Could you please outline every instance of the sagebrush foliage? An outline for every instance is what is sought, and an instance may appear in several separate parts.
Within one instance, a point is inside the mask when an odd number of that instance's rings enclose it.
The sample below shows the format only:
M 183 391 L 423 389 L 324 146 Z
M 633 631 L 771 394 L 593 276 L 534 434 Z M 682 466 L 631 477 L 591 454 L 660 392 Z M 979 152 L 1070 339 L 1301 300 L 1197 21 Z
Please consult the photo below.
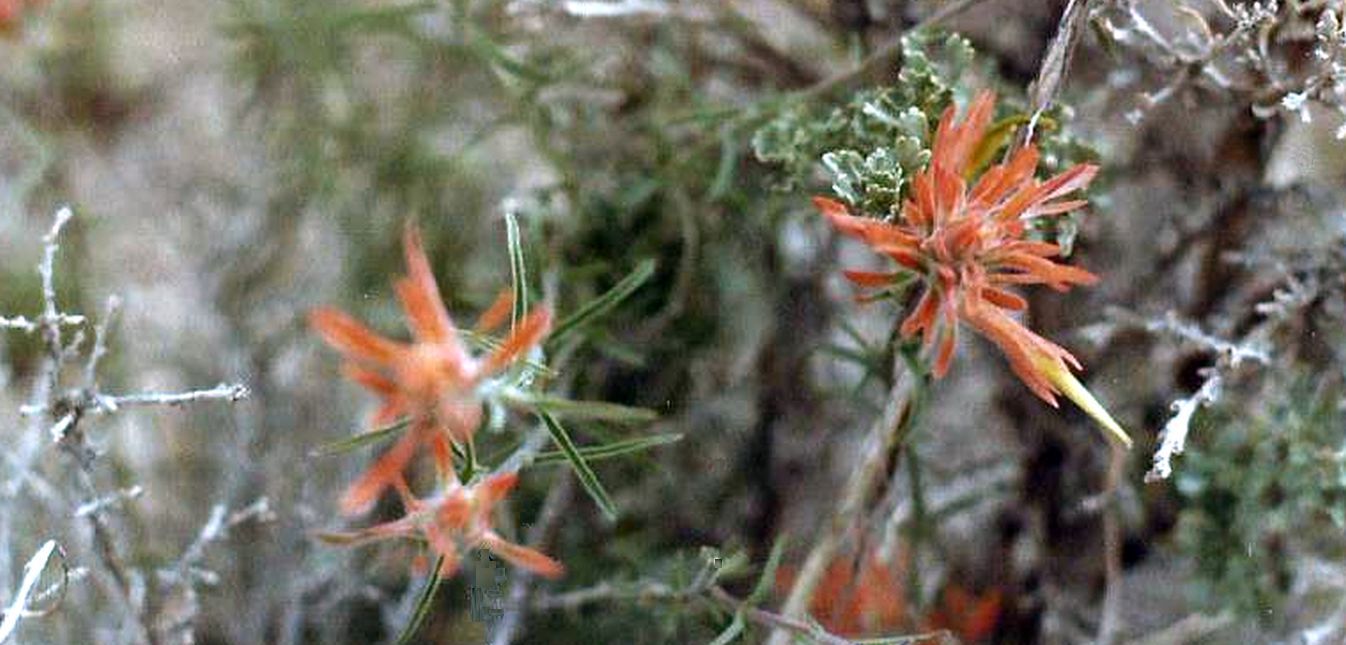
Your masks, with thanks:
M 1264 620 L 1274 620 L 1290 589 L 1295 572 L 1292 555 L 1307 550 L 1333 559 L 1346 554 L 1342 531 L 1346 529 L 1346 442 L 1341 433 L 1346 424 L 1340 381 L 1318 382 L 1302 375 L 1277 388 L 1267 408 L 1245 416 L 1231 406 L 1218 407 L 1198 416 L 1199 440 L 1191 447 L 1176 478 L 1177 489 L 1185 503 L 1179 517 L 1178 544 L 1195 561 L 1203 600 L 1215 606 L 1231 606 Z

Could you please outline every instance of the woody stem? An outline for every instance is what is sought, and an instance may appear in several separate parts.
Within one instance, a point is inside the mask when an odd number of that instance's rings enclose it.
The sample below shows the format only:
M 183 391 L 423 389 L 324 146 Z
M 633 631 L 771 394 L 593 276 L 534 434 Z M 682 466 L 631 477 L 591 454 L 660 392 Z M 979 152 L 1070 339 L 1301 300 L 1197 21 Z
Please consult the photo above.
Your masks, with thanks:
M 841 545 L 845 534 L 864 512 L 876 485 L 885 472 L 885 465 L 897 459 L 911 428 L 913 396 L 920 386 L 920 376 L 907 367 L 900 351 L 894 351 L 893 382 L 883 411 L 870 428 L 861 456 L 861 461 L 854 470 L 842 493 L 841 504 L 808 554 L 780 614 L 788 618 L 801 618 L 806 615 L 814 590 Z M 771 635 L 768 645 L 789 645 L 791 633 L 783 629 L 777 629 Z
M 1126 451 L 1112 444 L 1107 475 L 1103 521 L 1106 587 L 1096 642 L 1105 645 L 1116 642 L 1120 627 L 1122 560 L 1122 538 L 1119 514 L 1119 490 L 1124 480 L 1126 467 Z

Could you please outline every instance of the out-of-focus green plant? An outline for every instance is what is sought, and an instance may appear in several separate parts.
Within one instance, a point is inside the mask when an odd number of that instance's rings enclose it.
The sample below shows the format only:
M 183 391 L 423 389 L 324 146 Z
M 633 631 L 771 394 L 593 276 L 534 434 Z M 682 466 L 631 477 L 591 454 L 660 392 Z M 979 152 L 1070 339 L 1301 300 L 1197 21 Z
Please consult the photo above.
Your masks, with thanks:
M 1201 441 L 1189 446 L 1185 465 L 1177 475 L 1176 488 L 1186 504 L 1179 518 L 1178 540 L 1181 550 L 1196 562 L 1200 590 L 1203 600 L 1261 616 L 1280 604 L 1292 581 L 1290 551 L 1301 548 L 1332 549 L 1338 554 L 1346 552 L 1342 531 L 1346 526 L 1346 448 L 1340 431 L 1346 424 L 1340 383 L 1320 384 L 1299 378 L 1279 393 L 1280 401 L 1261 414 L 1247 416 L 1224 406 L 1201 413 L 1196 420 Z
M 823 111 L 812 105 L 793 106 L 759 129 L 752 140 L 755 153 L 760 161 L 780 166 L 782 186 L 788 189 L 808 188 L 820 162 L 827 170 L 835 193 L 849 203 L 871 213 L 888 213 L 900 205 L 900 195 L 907 178 L 923 167 L 929 159 L 928 142 L 942 112 L 956 96 L 957 86 L 974 55 L 970 42 L 954 34 L 942 39 L 922 31 L 902 38 L 903 65 L 896 85 L 860 90 L 844 104 Z

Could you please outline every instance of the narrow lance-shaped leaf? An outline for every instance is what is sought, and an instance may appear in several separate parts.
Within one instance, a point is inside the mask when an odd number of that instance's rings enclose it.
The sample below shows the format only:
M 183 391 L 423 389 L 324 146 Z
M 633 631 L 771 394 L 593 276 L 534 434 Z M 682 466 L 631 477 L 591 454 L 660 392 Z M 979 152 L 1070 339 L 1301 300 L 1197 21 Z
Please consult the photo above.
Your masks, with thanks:
M 742 611 L 735 611 L 732 622 L 708 645 L 728 645 L 736 641 L 743 633 L 745 629 L 745 620 Z
M 332 18 L 333 26 L 339 30 L 351 29 L 369 33 L 387 33 L 412 36 L 414 32 L 409 23 L 420 15 L 434 10 L 437 6 L 432 2 L 421 2 L 398 6 L 353 9 L 336 15 Z
M 787 542 L 786 538 L 782 537 L 775 541 L 765 565 L 752 592 L 744 603 L 748 605 L 756 605 L 767 598 L 774 586 L 776 577 L 776 573 L 783 556 Z
M 785 550 L 786 540 L 782 537 L 775 542 L 765 565 L 753 590 L 734 614 L 733 621 L 710 644 L 715 645 L 727 645 L 738 639 L 744 632 L 746 625 L 745 612 L 747 608 L 754 607 L 767 598 L 773 588 L 777 570 Z
M 658 414 L 653 410 L 599 401 L 574 400 L 516 390 L 507 390 L 503 397 L 508 403 L 533 409 L 544 409 L 559 418 L 595 420 L 623 423 L 643 423 L 657 420 Z
M 607 519 L 614 521 L 617 515 L 616 509 L 608 494 L 585 458 L 578 450 L 565 428 L 550 414 L 544 410 L 538 413 L 555 442 L 571 465 L 581 484 L 593 499 Z
M 517 326 L 527 310 L 527 276 L 521 237 L 517 217 L 512 213 L 506 213 L 506 223 L 507 241 L 511 270 L 513 297 L 512 327 Z
M 488 352 L 492 352 L 503 346 L 500 341 L 485 334 L 472 330 L 460 329 L 459 334 L 474 348 Z M 525 358 L 518 361 L 534 373 L 550 377 L 556 376 L 557 372 L 543 363 Z
M 388 425 L 345 439 L 323 445 L 309 451 L 308 456 L 312 458 L 327 457 L 345 453 L 388 439 L 393 438 L 410 425 L 411 418 L 404 417 Z
M 436 558 L 430 570 L 429 576 L 421 593 L 418 597 L 411 619 L 397 639 L 397 645 L 406 645 L 412 642 L 421 625 L 430 612 L 437 591 L 441 580 L 440 570 L 445 558 L 441 555 Z
M 514 57 L 499 43 L 492 39 L 487 32 L 467 21 L 467 42 L 469 50 L 481 57 L 485 61 L 492 64 L 498 69 L 515 77 L 535 83 L 544 83 L 550 81 L 547 72 L 537 68 Z
M 554 346 L 566 337 L 594 319 L 605 314 L 632 294 L 652 277 L 656 268 L 655 260 L 647 259 L 636 266 L 634 270 L 606 292 L 589 302 L 557 324 L 553 329 L 547 341 L 548 346 Z
M 684 434 L 662 434 L 653 436 L 622 440 L 597 446 L 586 446 L 578 449 L 578 453 L 589 462 L 613 458 L 642 451 L 682 441 Z M 557 463 L 569 460 L 563 451 L 546 451 L 538 454 L 534 460 L 534 464 L 542 465 Z
M 718 168 L 714 179 L 708 192 L 712 200 L 719 200 L 724 198 L 728 193 L 733 183 L 740 159 L 740 140 L 733 127 L 726 127 L 721 130 L 721 153 Z

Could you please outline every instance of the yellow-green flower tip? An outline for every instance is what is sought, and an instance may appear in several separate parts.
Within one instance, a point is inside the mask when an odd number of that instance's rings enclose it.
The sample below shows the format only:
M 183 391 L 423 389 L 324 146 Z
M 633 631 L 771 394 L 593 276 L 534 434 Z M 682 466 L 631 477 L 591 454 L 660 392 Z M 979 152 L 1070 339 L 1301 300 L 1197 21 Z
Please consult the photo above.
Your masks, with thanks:
M 1133 446 L 1133 441 L 1119 423 L 1114 420 L 1107 410 L 1077 378 L 1062 363 L 1051 361 L 1042 361 L 1040 368 L 1042 372 L 1055 387 L 1093 419 L 1105 432 L 1105 437 L 1111 442 L 1129 450 Z

